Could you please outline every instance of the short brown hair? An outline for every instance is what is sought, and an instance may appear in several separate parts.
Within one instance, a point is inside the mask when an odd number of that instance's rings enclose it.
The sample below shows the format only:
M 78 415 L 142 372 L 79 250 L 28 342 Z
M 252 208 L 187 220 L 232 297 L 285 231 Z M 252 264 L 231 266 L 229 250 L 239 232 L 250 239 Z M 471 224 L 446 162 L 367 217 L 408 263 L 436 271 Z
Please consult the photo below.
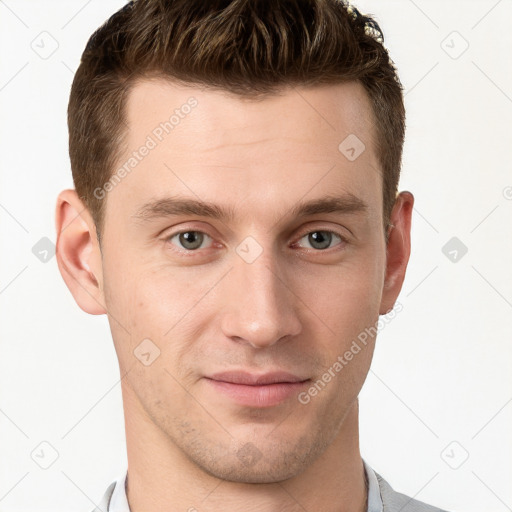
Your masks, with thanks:
M 68 108 L 69 150 L 74 183 L 77 192 L 91 213 L 97 228 L 99 240 L 103 225 L 104 202 L 94 192 L 110 179 L 121 153 L 126 132 L 125 109 L 128 91 L 139 78 L 162 77 L 178 82 L 222 89 L 242 96 L 253 97 L 269 94 L 286 85 L 310 85 L 359 81 L 368 94 L 375 118 L 377 155 L 382 168 L 384 230 L 388 227 L 391 211 L 395 201 L 400 173 L 405 127 L 405 111 L 401 85 L 394 65 L 383 45 L 383 35 L 376 21 L 341 0 L 134 0 L 110 17 L 89 39 L 73 81 Z

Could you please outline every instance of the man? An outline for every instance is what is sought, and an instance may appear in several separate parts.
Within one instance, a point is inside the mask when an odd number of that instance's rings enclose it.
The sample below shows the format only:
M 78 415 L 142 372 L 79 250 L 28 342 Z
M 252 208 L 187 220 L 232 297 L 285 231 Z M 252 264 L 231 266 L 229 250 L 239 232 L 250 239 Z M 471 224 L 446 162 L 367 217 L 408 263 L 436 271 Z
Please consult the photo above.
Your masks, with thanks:
M 403 282 L 410 253 L 410 227 L 414 198 L 410 192 L 397 193 L 405 125 L 402 89 L 376 23 L 337 0 L 265 2 L 261 1 L 135 0 L 116 13 L 90 39 L 73 82 L 69 106 L 70 156 L 76 190 L 64 190 L 57 199 L 57 257 L 61 274 L 79 306 L 89 314 L 107 314 L 121 371 L 129 471 L 109 486 L 96 510 L 115 512 L 168 511 L 432 511 L 440 510 L 398 493 L 360 457 L 358 431 L 358 396 L 370 367 L 379 317 L 393 310 Z

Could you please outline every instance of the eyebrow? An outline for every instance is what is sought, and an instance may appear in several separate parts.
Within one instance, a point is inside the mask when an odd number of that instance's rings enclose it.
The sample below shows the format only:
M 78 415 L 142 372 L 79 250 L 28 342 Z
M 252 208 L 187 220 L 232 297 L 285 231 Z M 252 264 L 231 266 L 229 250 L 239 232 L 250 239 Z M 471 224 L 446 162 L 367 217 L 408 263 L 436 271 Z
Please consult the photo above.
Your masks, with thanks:
M 161 218 L 183 215 L 190 215 L 215 219 L 228 222 L 235 218 L 235 212 L 233 208 L 199 200 L 174 196 L 153 200 L 143 205 L 132 217 L 143 222 L 147 222 Z M 307 201 L 301 201 L 290 209 L 286 215 L 299 218 L 317 214 L 328 213 L 348 214 L 363 213 L 368 210 L 368 204 L 358 197 L 349 192 L 339 196 L 330 195 Z

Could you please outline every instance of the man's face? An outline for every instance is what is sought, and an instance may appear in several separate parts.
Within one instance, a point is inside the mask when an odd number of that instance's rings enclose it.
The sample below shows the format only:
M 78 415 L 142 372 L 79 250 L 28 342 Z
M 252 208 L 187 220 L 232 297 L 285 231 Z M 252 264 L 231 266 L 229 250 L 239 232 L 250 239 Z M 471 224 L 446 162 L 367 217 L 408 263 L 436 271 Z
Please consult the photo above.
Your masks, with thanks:
M 129 414 L 157 427 L 178 450 L 208 473 L 232 481 L 271 482 L 297 475 L 318 458 L 335 439 L 366 378 L 374 347 L 372 338 L 338 371 L 332 369 L 362 332 L 376 324 L 382 305 L 386 258 L 382 211 L 382 184 L 374 142 L 375 130 L 369 101 L 362 86 L 356 83 L 310 88 L 289 89 L 258 102 L 218 92 L 175 86 L 163 81 L 143 81 L 134 86 L 127 105 L 127 146 L 116 170 L 145 144 L 151 149 L 108 194 L 102 238 L 102 289 L 122 373 L 129 370 L 122 383 Z M 298 215 L 295 209 L 304 203 L 327 198 L 365 202 L 366 207 Z M 208 214 L 173 210 L 169 198 L 212 203 L 233 216 L 219 219 Z M 251 386 L 236 372 L 278 380 L 282 384 Z M 354 152 L 340 144 L 353 133 L 364 146 L 356 145 Z M 167 134 L 159 124 L 168 121 L 176 108 L 178 119 Z M 332 379 L 308 392 L 330 368 Z M 271 375 L 281 371 L 293 376 Z

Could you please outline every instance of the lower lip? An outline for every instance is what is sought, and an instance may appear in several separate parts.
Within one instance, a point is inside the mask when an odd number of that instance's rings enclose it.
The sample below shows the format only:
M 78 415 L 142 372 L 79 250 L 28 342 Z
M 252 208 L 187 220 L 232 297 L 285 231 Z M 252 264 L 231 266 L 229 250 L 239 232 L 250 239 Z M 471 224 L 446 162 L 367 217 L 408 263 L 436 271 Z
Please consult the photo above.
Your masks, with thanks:
M 277 405 L 285 400 L 297 395 L 308 381 L 288 383 L 278 383 L 262 385 L 252 385 L 238 384 L 221 381 L 212 380 L 207 378 L 206 380 L 218 391 L 222 393 L 241 405 L 252 407 L 269 407 Z

